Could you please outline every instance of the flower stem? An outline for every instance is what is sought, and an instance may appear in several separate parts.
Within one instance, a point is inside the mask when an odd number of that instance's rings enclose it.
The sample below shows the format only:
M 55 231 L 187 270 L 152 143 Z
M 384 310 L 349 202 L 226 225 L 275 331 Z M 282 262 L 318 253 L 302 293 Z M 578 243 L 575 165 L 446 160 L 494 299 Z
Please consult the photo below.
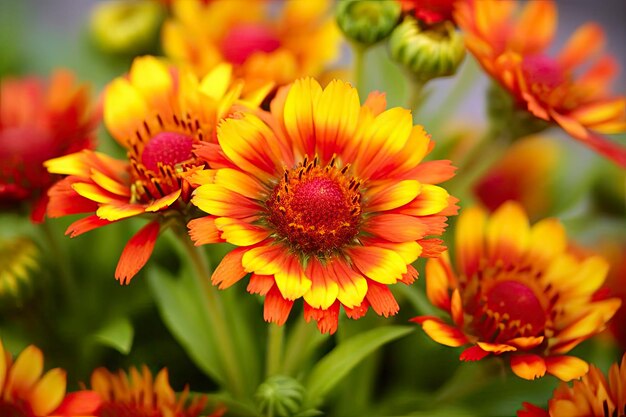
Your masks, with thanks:
M 412 75 L 409 79 L 410 92 L 407 104 L 407 108 L 411 110 L 415 116 L 424 101 L 425 97 L 423 93 L 424 91 L 424 82 L 415 78 Z
M 362 45 L 352 44 L 352 49 L 354 56 L 353 78 L 355 86 L 360 95 L 362 95 L 366 92 L 363 91 L 364 85 L 364 58 L 366 49 Z
M 284 332 L 284 325 L 278 325 L 274 323 L 269 323 L 268 328 L 267 353 L 266 362 L 266 376 L 269 377 L 280 373 L 280 367 L 283 356 Z
M 78 291 L 69 261 L 69 257 L 57 237 L 57 235 L 52 229 L 47 219 L 41 224 L 46 244 L 49 249 L 56 264 L 63 289 L 65 298 L 70 304 L 74 304 L 78 299 Z
M 294 376 L 298 371 L 302 363 L 315 349 L 319 345 L 328 338 L 328 334 L 321 334 L 313 323 L 309 323 L 304 320 L 299 320 L 288 336 L 285 350 L 284 359 L 282 363 L 282 374 L 290 376 Z
M 242 398 L 246 393 L 244 382 L 245 375 L 242 374 L 236 355 L 233 336 L 228 325 L 228 320 L 224 306 L 216 288 L 209 284 L 209 280 L 211 272 L 205 255 L 199 247 L 194 246 L 186 233 L 179 231 L 176 235 L 184 248 L 193 267 L 195 272 L 194 277 L 206 296 L 206 311 L 207 317 L 215 333 L 215 338 L 216 350 L 221 359 L 224 366 L 226 383 L 234 398 Z

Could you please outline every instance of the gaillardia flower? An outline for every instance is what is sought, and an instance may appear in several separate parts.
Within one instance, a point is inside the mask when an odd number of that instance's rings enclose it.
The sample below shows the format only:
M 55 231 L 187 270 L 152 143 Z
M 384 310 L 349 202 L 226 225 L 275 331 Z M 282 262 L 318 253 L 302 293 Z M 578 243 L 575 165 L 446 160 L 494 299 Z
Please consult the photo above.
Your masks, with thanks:
M 208 2 L 201 0 L 177 0 L 171 5 L 173 17 L 164 23 L 162 37 L 163 48 L 168 57 L 191 66 L 199 76 L 203 76 L 220 62 L 225 61 L 233 64 L 235 76 L 245 79 L 247 88 L 253 88 L 267 82 L 283 85 L 303 76 L 318 76 L 336 57 L 339 51 L 340 34 L 331 13 L 331 0 L 305 1 L 288 1 L 283 4 L 278 17 L 271 17 L 276 11 L 274 2 L 255 0 L 235 0 Z
M 73 223 L 66 232 L 74 237 L 98 227 L 131 217 L 145 214 L 153 220 L 131 238 L 123 251 L 115 273 L 116 278 L 123 283 L 128 283 L 147 261 L 153 250 L 162 223 L 182 217 L 182 222 L 186 224 L 187 206 L 193 188 L 183 177 L 186 172 L 203 168 L 206 163 L 197 159 L 192 151 L 195 145 L 207 141 L 214 141 L 216 122 L 229 114 L 243 87 L 242 82 L 231 84 L 229 65 L 218 66 L 200 81 L 193 74 L 183 71 L 175 72 L 152 56 L 136 58 L 128 76 L 115 79 L 106 89 L 104 101 L 104 117 L 106 125 L 113 136 L 127 151 L 128 161 L 119 161 L 98 152 L 86 151 L 47 161 L 46 165 L 51 173 L 69 175 L 52 187 L 49 194 L 48 216 L 55 217 L 79 213 L 95 213 Z M 262 94 L 253 99 L 260 102 Z
M 524 410 L 518 411 L 517 417 L 620 417 L 626 415 L 626 354 L 623 354 L 621 364 L 614 363 L 610 368 L 607 379 L 599 369 L 592 365 L 587 375 L 583 376 L 581 381 L 574 381 L 572 386 L 563 382 L 554 392 L 552 397 L 549 401 L 547 410 L 538 407 L 528 403 L 524 403 Z
M 588 366 L 585 361 L 565 354 L 582 341 L 600 332 L 619 307 L 621 302 L 618 298 L 601 299 L 596 292 L 604 282 L 609 265 L 602 257 L 594 256 L 581 259 L 568 251 L 565 231 L 557 219 L 545 219 L 530 227 L 523 209 L 516 202 L 506 202 L 488 218 L 480 208 L 468 208 L 461 213 L 456 230 L 456 273 L 453 268 L 447 252 L 437 259 L 429 260 L 426 266 L 427 295 L 434 305 L 450 313 L 452 325 L 435 316 L 420 316 L 411 320 L 421 324 L 425 332 L 438 343 L 455 347 L 472 344 L 461 355 L 461 360 L 479 360 L 490 355 L 507 357 L 514 373 L 525 379 L 533 379 L 549 373 L 563 380 L 578 378 L 587 372 Z
M 511 94 L 518 107 L 526 109 L 537 118 L 557 123 L 570 135 L 605 156 L 626 167 L 626 148 L 603 137 L 599 133 L 617 133 L 626 131 L 626 98 L 611 95 L 609 85 L 617 72 L 617 65 L 613 57 L 607 54 L 595 59 L 603 50 L 604 34 L 600 26 L 592 23 L 581 26 L 572 36 L 556 57 L 549 56 L 547 52 L 555 31 L 557 16 L 556 4 L 552 1 L 528 1 L 519 16 L 514 16 L 518 2 L 469 0 L 457 4 L 456 21 L 466 33 L 466 45 L 489 75 Z M 582 65 L 588 66 L 585 72 L 577 78 L 573 72 Z
M 14 362 L 9 352 L 5 352 L 3 343 L 0 338 L 0 415 L 8 417 L 86 416 L 91 416 L 100 404 L 99 396 L 90 391 L 81 391 L 66 395 L 66 372 L 58 368 L 52 369 L 42 375 L 44 362 L 41 350 L 32 345 L 23 350 Z
M 0 206 L 14 206 L 21 202 L 29 202 L 31 209 L 31 219 L 38 223 L 43 221 L 47 200 L 47 191 L 57 178 L 49 174 L 43 165 L 45 160 L 78 151 L 85 148 L 93 148 L 95 139 L 95 127 L 101 115 L 90 105 L 88 85 L 76 84 L 72 74 L 65 70 L 58 70 L 53 74 L 47 86 L 43 80 L 35 78 L 5 78 L 0 83 L 0 161 Z
M 154 379 L 149 369 L 144 365 L 140 371 L 133 367 L 128 374 L 121 370 L 114 374 L 104 368 L 99 368 L 93 371 L 91 378 L 91 389 L 101 397 L 101 404 L 94 414 L 98 417 L 199 417 L 208 401 L 206 396 L 196 396 L 189 400 L 189 387 L 185 387 L 182 393 L 177 397 L 169 382 L 167 368 L 160 370 Z M 221 416 L 223 412 L 217 412 L 208 417 L 216 417 Z
M 521 204 L 531 220 L 543 219 L 556 203 L 552 190 L 554 178 L 557 171 L 561 149 L 558 143 L 547 137 L 539 136 L 529 136 L 516 141 L 507 149 L 505 154 L 478 180 L 474 187 L 474 194 L 489 211 L 494 211 L 502 204 L 509 200 L 514 200 Z
M 280 324 L 285 322 L 296 299 L 304 298 L 304 315 L 307 320 L 316 319 L 320 331 L 333 333 L 337 328 L 340 305 L 352 319 L 362 317 L 370 306 L 378 314 L 386 317 L 398 312 L 398 305 L 387 286 L 399 282 L 410 284 L 418 276 L 411 264 L 419 257 L 437 256 L 444 248 L 441 240 L 433 237 L 443 233 L 448 215 L 456 214 L 455 199 L 436 184 L 453 177 L 454 169 L 448 161 L 421 162 L 434 144 L 421 126 L 413 126 L 411 112 L 400 108 L 385 109 L 386 101 L 382 95 L 373 93 L 362 107 L 356 89 L 336 79 L 323 90 L 316 80 L 307 78 L 298 80 L 289 88 L 281 89 L 271 105 L 271 113 L 244 114 L 222 121 L 218 128 L 218 139 L 224 160 L 210 160 L 217 152 L 197 150 L 200 157 L 203 153 L 215 170 L 196 176 L 195 182 L 204 183 L 195 190 L 192 203 L 211 215 L 189 222 L 190 234 L 197 245 L 223 240 L 239 247 L 224 258 L 213 274 L 212 282 L 220 288 L 229 287 L 251 272 L 248 291 L 265 296 L 265 319 Z

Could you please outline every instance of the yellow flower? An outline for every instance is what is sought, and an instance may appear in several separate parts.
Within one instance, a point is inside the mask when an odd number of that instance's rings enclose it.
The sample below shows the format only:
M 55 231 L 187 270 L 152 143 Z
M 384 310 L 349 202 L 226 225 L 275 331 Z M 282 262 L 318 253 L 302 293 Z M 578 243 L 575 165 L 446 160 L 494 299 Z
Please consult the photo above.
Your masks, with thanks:
M 277 19 L 272 17 L 274 2 L 254 0 L 235 0 L 208 2 L 200 0 L 179 0 L 172 3 L 173 17 L 164 24 L 162 37 L 164 50 L 167 56 L 185 65 L 190 65 L 200 77 L 222 62 L 227 61 L 233 65 L 235 75 L 246 80 L 246 86 L 252 88 L 267 82 L 273 82 L 279 85 L 286 84 L 299 77 L 307 75 L 318 76 L 338 54 L 340 35 L 335 23 L 330 14 L 331 1 L 327 0 L 305 1 L 285 1 Z
M 66 374 L 64 370 L 57 368 L 52 369 L 42 375 L 44 362 L 41 350 L 32 345 L 23 350 L 14 363 L 9 352 L 5 352 L 3 343 L 0 338 L 0 416 L 13 417 L 82 416 L 92 415 L 100 404 L 99 396 L 89 391 L 82 391 L 66 395 Z
M 399 307 L 388 286 L 400 282 L 410 285 L 418 275 L 411 264 L 420 257 L 437 256 L 444 248 L 441 240 L 433 237 L 443 234 L 448 216 L 456 213 L 455 199 L 442 187 L 435 185 L 452 177 L 455 171 L 448 161 L 422 161 L 432 148 L 430 137 L 421 126 L 413 126 L 411 112 L 401 108 L 386 109 L 384 95 L 373 93 L 362 107 L 356 89 L 341 81 L 333 81 L 324 90 L 313 78 L 299 79 L 289 88 L 281 89 L 271 105 L 271 113 L 241 114 L 222 122 L 218 128 L 218 140 L 226 160 L 219 162 L 222 168 L 198 174 L 195 180 L 199 185 L 191 202 L 210 215 L 189 222 L 191 238 L 198 244 L 225 241 L 240 247 L 225 256 L 211 280 L 221 288 L 227 288 L 251 272 L 248 292 L 265 295 L 265 320 L 281 324 L 285 322 L 296 299 L 304 298 L 304 318 L 317 320 L 320 331 L 333 333 L 337 328 L 340 305 L 352 319 L 362 317 L 371 306 L 378 315 L 395 315 Z M 215 167 L 212 157 L 215 152 L 197 153 Z
M 624 354 L 621 361 L 621 365 L 616 363 L 611 366 L 607 379 L 597 367 L 591 365 L 588 373 L 579 381 L 574 381 L 572 386 L 562 382 L 554 392 L 548 403 L 548 411 L 528 403 L 524 403 L 525 409 L 518 411 L 517 417 L 621 417 L 626 415 L 626 354 Z
M 468 208 L 461 213 L 456 231 L 456 273 L 447 253 L 426 263 L 427 296 L 434 305 L 450 313 L 452 325 L 433 315 L 413 318 L 433 340 L 448 346 L 472 345 L 461 354 L 461 360 L 479 360 L 491 355 L 508 357 L 514 374 L 526 379 L 533 379 L 549 373 L 563 380 L 578 378 L 587 372 L 588 366 L 584 360 L 564 355 L 581 342 L 600 332 L 622 303 L 618 298 L 602 299 L 596 292 L 604 282 L 609 265 L 602 257 L 592 256 L 581 259 L 568 251 L 565 231 L 557 219 L 547 218 L 530 227 L 525 213 L 518 203 L 508 201 L 489 217 L 480 208 Z
M 131 238 L 121 256 L 114 276 L 123 283 L 129 283 L 132 277 L 144 266 L 151 254 L 162 224 L 168 218 L 182 216 L 184 223 L 192 188 L 183 176 L 187 172 L 203 168 L 206 162 L 197 159 L 192 149 L 200 143 L 215 142 L 215 127 L 220 119 L 228 116 L 239 99 L 243 86 L 242 82 L 231 82 L 231 67 L 225 64 L 218 66 L 201 80 L 188 72 L 169 67 L 154 57 L 147 56 L 134 59 L 129 76 L 116 78 L 106 89 L 104 100 L 104 121 L 113 136 L 127 151 L 128 160 L 120 161 L 98 152 L 85 151 L 50 160 L 45 163 L 51 173 L 69 175 L 53 186 L 49 193 L 48 216 L 56 217 L 79 213 L 93 213 L 71 224 L 66 233 L 74 237 L 91 230 L 134 216 L 147 215 L 153 220 Z M 254 92 L 245 103 L 255 106 L 262 100 L 267 90 Z

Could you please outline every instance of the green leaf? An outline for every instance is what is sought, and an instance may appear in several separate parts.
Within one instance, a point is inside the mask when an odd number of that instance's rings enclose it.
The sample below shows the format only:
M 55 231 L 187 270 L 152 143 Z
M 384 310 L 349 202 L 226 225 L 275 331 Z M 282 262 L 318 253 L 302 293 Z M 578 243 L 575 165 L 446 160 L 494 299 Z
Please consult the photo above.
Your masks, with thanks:
M 130 351 L 133 343 L 134 331 L 132 324 L 127 317 L 115 317 L 107 322 L 92 336 L 95 341 L 101 344 L 115 349 L 123 354 L 128 354 Z
M 189 356 L 202 371 L 217 382 L 223 385 L 224 379 L 224 371 L 215 349 L 217 345 L 212 327 L 208 319 L 205 305 L 206 301 L 201 295 L 203 290 L 192 277 L 190 273 L 183 273 L 181 277 L 175 278 L 162 268 L 152 267 L 147 274 L 149 285 L 154 295 L 161 317 L 172 334 L 185 350 Z
M 413 331 L 414 327 L 400 326 L 389 326 L 371 330 L 353 337 L 340 344 L 318 362 L 309 375 L 306 385 L 309 403 L 315 405 L 330 391 L 357 365 L 370 354 L 387 343 L 400 338 Z

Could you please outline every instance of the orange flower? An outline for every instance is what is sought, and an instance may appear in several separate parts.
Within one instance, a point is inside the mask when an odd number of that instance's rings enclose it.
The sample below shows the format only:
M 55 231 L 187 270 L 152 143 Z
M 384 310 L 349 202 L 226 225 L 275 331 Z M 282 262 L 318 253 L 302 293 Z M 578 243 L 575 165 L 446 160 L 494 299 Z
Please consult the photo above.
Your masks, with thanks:
M 131 217 L 146 214 L 152 217 L 152 221 L 131 238 L 123 251 L 115 273 L 116 279 L 126 284 L 140 270 L 150 257 L 162 223 L 182 217 L 183 225 L 187 220 L 187 206 L 192 190 L 183 173 L 203 168 L 205 162 L 197 160 L 193 152 L 194 146 L 205 141 L 213 141 L 217 121 L 229 114 L 243 87 L 241 82 L 231 85 L 229 65 L 220 65 L 200 81 L 193 75 L 183 71 L 178 74 L 153 57 L 135 58 L 128 77 L 117 78 L 107 87 L 104 102 L 104 116 L 106 125 L 113 136 L 127 151 L 128 161 L 119 161 L 97 152 L 85 151 L 50 160 L 45 163 L 51 173 L 70 175 L 50 189 L 49 217 L 80 213 L 96 212 L 71 224 L 66 233 L 74 237 L 98 227 Z M 263 93 L 251 99 L 256 103 L 261 101 Z
M 189 401 L 189 386 L 177 397 L 169 383 L 168 372 L 165 367 L 157 374 L 155 380 L 147 367 L 143 366 L 140 373 L 134 366 L 128 374 L 120 369 L 116 375 L 103 368 L 96 369 L 91 375 L 91 388 L 102 397 L 102 403 L 96 412 L 96 417 L 198 417 L 202 412 L 207 402 L 207 396 L 196 396 Z M 207 417 L 220 417 L 225 410 L 220 410 Z
M 272 17 L 274 10 L 272 1 L 247 0 L 234 0 L 209 2 L 198 0 L 178 0 L 172 4 L 173 17 L 164 24 L 162 38 L 164 51 L 170 57 L 186 65 L 191 65 L 199 76 L 204 75 L 222 61 L 227 61 L 234 65 L 235 75 L 246 80 L 246 86 L 255 87 L 269 81 L 280 85 L 289 83 L 299 77 L 307 75 L 317 76 L 338 55 L 340 35 L 335 23 L 330 16 L 331 2 L 327 0 L 307 1 L 285 1 L 278 19 Z
M 598 299 L 596 292 L 603 283 L 608 270 L 608 263 L 597 255 L 581 259 L 568 252 L 565 232 L 558 219 L 545 219 L 530 227 L 523 209 L 516 202 L 507 202 L 494 212 L 490 219 L 479 208 L 468 208 L 461 213 L 456 231 L 457 274 L 452 268 L 448 253 L 428 262 L 426 268 L 427 295 L 434 305 L 450 313 L 453 324 L 448 324 L 438 317 L 422 316 L 414 318 L 431 338 L 441 344 L 454 347 L 472 344 L 461 355 L 461 360 L 479 360 L 490 355 L 509 357 L 513 372 L 526 380 L 541 377 L 547 372 L 563 380 L 578 378 L 587 372 L 589 366 L 582 360 L 565 354 L 582 341 L 600 332 L 619 307 L 620 299 Z
M 611 96 L 609 86 L 617 71 L 617 65 L 613 57 L 607 54 L 597 60 L 593 59 L 603 51 L 604 34 L 600 26 L 590 23 L 579 28 L 556 57 L 546 55 L 555 31 L 557 10 L 554 1 L 528 1 L 519 17 L 513 16 L 518 3 L 510 1 L 482 1 L 470 0 L 459 4 L 455 16 L 459 25 L 466 33 L 466 45 L 490 76 L 512 95 L 520 107 L 527 109 L 535 117 L 558 124 L 569 134 L 603 155 L 626 167 L 626 148 L 603 137 L 598 133 L 617 133 L 626 131 L 626 98 Z M 580 77 L 574 77 L 574 71 L 583 64 L 591 65 Z
M 60 416 L 85 416 L 93 414 L 100 403 L 99 396 L 90 391 L 81 391 L 66 395 L 66 372 L 58 368 L 53 369 L 47 372 L 42 376 L 43 368 L 43 354 L 39 349 L 32 345 L 23 350 L 14 363 L 9 352 L 5 352 L 1 338 L 0 341 L 0 416 L 33 417 Z
M 453 21 L 453 11 L 456 0 L 399 0 L 402 6 L 402 10 L 409 13 L 427 25 L 433 25 L 447 20 L 449 21 Z
M 608 375 L 608 380 L 599 369 L 592 365 L 588 373 L 579 381 L 574 381 L 572 386 L 566 383 L 561 383 L 548 403 L 548 411 L 528 403 L 524 403 L 524 410 L 518 411 L 517 417 L 620 417 L 626 415 L 626 354 L 623 354 L 620 366 L 616 363 L 611 366 Z
M 360 106 L 357 90 L 342 81 L 333 81 L 323 90 L 314 79 L 299 79 L 289 88 L 281 89 L 271 106 L 271 113 L 241 114 L 220 124 L 218 134 L 223 160 L 212 159 L 218 152 L 199 149 L 198 154 L 207 158 L 215 170 L 200 173 L 192 180 L 202 185 L 195 190 L 192 203 L 211 215 L 189 222 L 190 234 L 197 245 L 224 240 L 239 247 L 226 256 L 213 274 L 212 283 L 225 289 L 252 272 L 247 291 L 265 296 L 265 319 L 280 324 L 285 322 L 296 299 L 303 298 L 305 319 L 316 319 L 320 331 L 334 333 L 337 327 L 340 305 L 352 319 L 362 317 L 370 306 L 378 314 L 386 317 L 398 312 L 398 305 L 387 286 L 399 282 L 410 284 L 418 276 L 411 264 L 419 257 L 437 256 L 444 248 L 440 239 L 427 237 L 441 235 L 446 226 L 447 215 L 456 214 L 455 199 L 444 189 L 435 185 L 452 177 L 455 170 L 448 161 L 421 162 L 433 145 L 423 127 L 413 126 L 411 112 L 397 107 L 386 111 L 384 95 L 372 94 L 364 106 Z
M 541 136 L 530 136 L 517 141 L 511 145 L 502 158 L 498 160 L 476 184 L 474 188 L 474 193 L 481 202 L 491 211 L 496 210 L 500 205 L 509 200 L 515 200 L 521 204 L 531 219 L 539 219 L 544 217 L 555 204 L 551 190 L 551 181 L 554 177 L 559 159 L 560 147 L 556 142 Z
M 3 79 L 0 84 L 0 165 L 0 205 L 14 205 L 22 201 L 27 201 L 32 204 L 31 219 L 38 223 L 43 221 L 47 199 L 47 190 L 54 182 L 56 178 L 48 173 L 43 165 L 45 160 L 94 146 L 95 134 L 95 127 L 100 117 L 99 113 L 90 108 L 88 85 L 76 85 L 73 75 L 69 71 L 59 70 L 53 74 L 48 86 L 44 85 L 44 81 L 37 78 Z

